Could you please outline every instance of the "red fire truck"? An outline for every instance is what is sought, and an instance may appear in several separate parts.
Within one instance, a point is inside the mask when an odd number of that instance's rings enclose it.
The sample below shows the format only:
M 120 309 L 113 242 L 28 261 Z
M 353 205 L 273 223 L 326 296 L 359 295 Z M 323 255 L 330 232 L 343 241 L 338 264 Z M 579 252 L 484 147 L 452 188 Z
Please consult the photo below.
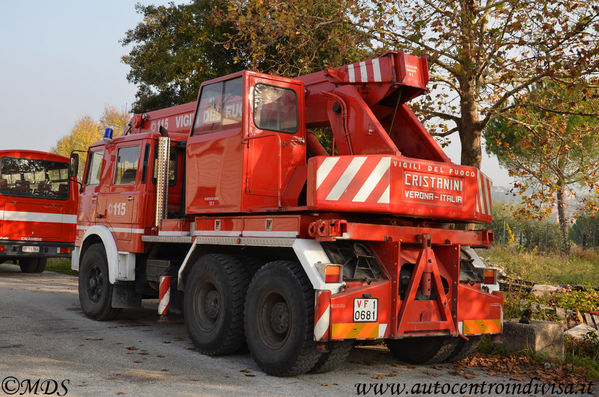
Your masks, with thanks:
M 78 195 L 77 186 L 69 177 L 69 159 L 55 154 L 28 150 L 0 150 L 0 263 L 9 260 L 17 261 L 22 271 L 26 273 L 41 273 L 45 269 L 47 257 L 70 257 L 74 246 Z
M 246 344 L 256 362 L 266 373 L 283 376 L 330 370 L 345 359 L 355 340 L 383 340 L 399 359 L 413 363 L 453 362 L 470 353 L 482 335 L 501 333 L 503 300 L 494 271 L 485 267 L 472 248 L 490 246 L 494 236 L 489 230 L 470 230 L 466 225 L 491 221 L 491 181 L 478 169 L 452 163 L 405 103 L 426 91 L 428 75 L 426 58 L 391 52 L 377 58 L 292 79 L 244 71 L 202 83 L 197 102 L 133 116 L 127 135 L 90 146 L 82 191 L 72 268 L 79 271 L 79 297 L 84 314 L 99 321 L 113 318 L 121 308 L 136 307 L 142 298 L 156 297 L 160 280 L 169 280 L 171 309 L 182 309 L 189 335 L 200 352 L 211 355 L 233 353 Z M 332 136 L 332 147 L 324 148 L 313 131 Z

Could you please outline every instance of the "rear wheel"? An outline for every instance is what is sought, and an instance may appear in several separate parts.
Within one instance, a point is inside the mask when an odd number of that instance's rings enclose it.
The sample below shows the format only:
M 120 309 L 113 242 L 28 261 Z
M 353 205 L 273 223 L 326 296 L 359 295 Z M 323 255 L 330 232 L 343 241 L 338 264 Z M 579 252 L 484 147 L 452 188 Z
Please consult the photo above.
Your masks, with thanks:
M 113 285 L 109 283 L 108 265 L 104 247 L 101 243 L 91 244 L 83 254 L 79 272 L 79 297 L 81 306 L 84 313 L 91 318 L 102 321 L 113 319 L 121 311 L 112 307 L 112 301 Z
M 248 288 L 245 310 L 245 327 L 248 347 L 253 358 L 265 373 L 276 376 L 292 376 L 305 373 L 315 367 L 321 355 L 313 341 L 314 311 L 314 292 L 308 279 L 300 265 L 296 262 L 284 261 L 273 261 L 265 265 L 257 271 Z
M 315 373 L 325 373 L 334 370 L 345 362 L 350 353 L 353 346 L 353 340 L 348 341 L 328 342 L 326 346 L 328 351 L 322 354 L 316 365 L 312 369 L 310 372 Z
M 465 358 L 475 351 L 481 339 L 481 336 L 470 336 L 468 341 L 462 338 L 460 338 L 458 343 L 456 347 L 449 357 L 443 361 L 450 363 L 459 361 Z
M 390 339 L 386 340 L 387 346 L 395 357 L 400 360 L 407 363 L 424 365 L 441 363 L 449 358 L 454 351 L 459 342 L 459 338 L 455 337 L 437 336 L 439 337 L 411 337 L 395 340 Z
M 20 268 L 23 273 L 42 273 L 45 269 L 47 261 L 46 258 L 23 258 L 19 260 L 19 264 Z
M 241 262 L 232 256 L 217 254 L 210 254 L 200 257 L 194 266 L 185 284 L 184 303 L 184 318 L 190 337 L 200 352 L 210 355 L 230 354 L 238 350 L 245 344 L 243 328 L 243 309 L 249 278 L 247 270 Z

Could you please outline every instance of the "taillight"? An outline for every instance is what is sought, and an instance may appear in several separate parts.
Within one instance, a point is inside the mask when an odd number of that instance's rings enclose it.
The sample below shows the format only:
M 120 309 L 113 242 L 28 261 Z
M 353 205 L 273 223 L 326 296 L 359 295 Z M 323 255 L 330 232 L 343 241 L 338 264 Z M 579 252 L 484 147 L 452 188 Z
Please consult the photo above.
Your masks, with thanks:
M 58 253 L 61 254 L 70 254 L 71 252 L 71 248 L 69 247 L 59 247 L 58 249 Z
M 325 269 L 325 282 L 328 283 L 337 283 L 342 281 L 341 278 L 341 265 L 327 265 Z
M 0 252 L 4 252 L 5 250 L 5 246 L 4 245 L 0 245 Z
M 496 277 L 496 273 L 497 274 L 495 269 L 485 269 L 484 272 L 484 284 L 495 284 L 497 279 Z

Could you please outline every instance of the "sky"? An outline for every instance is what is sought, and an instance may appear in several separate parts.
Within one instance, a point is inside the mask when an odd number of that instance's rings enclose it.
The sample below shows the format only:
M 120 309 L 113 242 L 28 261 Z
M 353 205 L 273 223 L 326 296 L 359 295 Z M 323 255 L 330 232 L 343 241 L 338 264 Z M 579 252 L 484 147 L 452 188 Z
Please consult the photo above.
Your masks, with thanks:
M 129 109 L 135 98 L 136 87 L 125 79 L 130 68 L 120 60 L 129 51 L 119 43 L 127 31 L 143 19 L 135 10 L 135 4 L 167 4 L 169 0 L 104 0 L 100 1 L 82 0 L 34 0 L 22 1 L 0 0 L 2 10 L 0 17 L 0 149 L 29 149 L 49 151 L 63 135 L 67 135 L 80 117 L 88 115 L 97 120 L 107 105 L 115 106 L 120 109 Z M 508 186 L 511 180 L 495 159 L 485 154 L 482 163 L 482 170 L 499 186 Z M 460 151 L 459 138 L 454 134 L 452 143 L 445 151 L 455 163 L 460 163 Z M 181 4 L 187 1 L 174 1 Z

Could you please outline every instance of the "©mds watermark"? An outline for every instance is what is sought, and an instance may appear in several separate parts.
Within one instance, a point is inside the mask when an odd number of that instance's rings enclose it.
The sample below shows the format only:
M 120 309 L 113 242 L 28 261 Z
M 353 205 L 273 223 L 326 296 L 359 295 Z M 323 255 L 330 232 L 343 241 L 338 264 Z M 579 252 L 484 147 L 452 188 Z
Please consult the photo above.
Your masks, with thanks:
M 34 395 L 49 396 L 53 395 L 58 396 L 66 396 L 68 393 L 68 386 L 70 386 L 70 380 L 68 379 L 59 380 L 49 379 L 20 379 L 13 376 L 8 376 L 1 380 L 0 391 L 7 395 Z

